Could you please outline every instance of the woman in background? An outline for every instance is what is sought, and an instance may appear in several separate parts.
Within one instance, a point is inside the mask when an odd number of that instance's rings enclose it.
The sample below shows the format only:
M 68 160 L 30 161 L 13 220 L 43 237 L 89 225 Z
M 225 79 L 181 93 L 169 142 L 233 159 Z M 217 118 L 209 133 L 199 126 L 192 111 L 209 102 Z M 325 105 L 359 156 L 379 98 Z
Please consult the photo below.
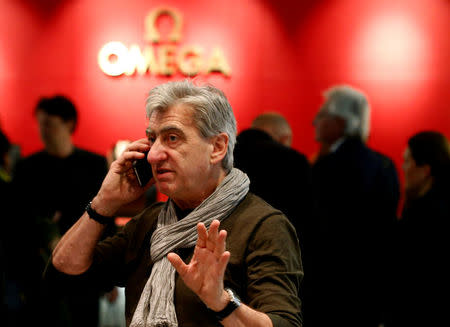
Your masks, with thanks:
M 449 195 L 450 181 L 450 147 L 448 139 L 439 132 L 431 131 L 426 131 L 415 134 L 408 141 L 408 145 L 404 153 L 405 203 L 398 226 L 398 241 L 396 262 L 397 266 L 396 282 L 394 285 L 396 294 L 393 321 L 395 326 L 450 326 L 449 303 L 449 282 L 450 236 L 449 224 L 450 220 L 450 199 Z

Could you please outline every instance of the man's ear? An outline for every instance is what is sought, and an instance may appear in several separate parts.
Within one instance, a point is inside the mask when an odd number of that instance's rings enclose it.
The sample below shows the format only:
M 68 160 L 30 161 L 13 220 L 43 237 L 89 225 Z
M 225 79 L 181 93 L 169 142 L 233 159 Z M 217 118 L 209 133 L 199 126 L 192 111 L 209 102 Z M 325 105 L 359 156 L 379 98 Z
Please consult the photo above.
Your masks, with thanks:
M 292 143 L 292 139 L 291 135 L 287 134 L 285 134 L 281 136 L 280 135 L 279 142 L 280 143 L 285 146 L 288 147 L 290 147 Z
M 215 164 L 223 160 L 227 152 L 229 139 L 228 135 L 225 133 L 220 133 L 212 138 L 212 142 L 213 150 L 211 154 L 210 163 Z
M 75 121 L 71 120 L 72 121 L 67 121 L 66 123 L 70 132 L 70 134 L 73 134 L 75 130 L 76 125 Z

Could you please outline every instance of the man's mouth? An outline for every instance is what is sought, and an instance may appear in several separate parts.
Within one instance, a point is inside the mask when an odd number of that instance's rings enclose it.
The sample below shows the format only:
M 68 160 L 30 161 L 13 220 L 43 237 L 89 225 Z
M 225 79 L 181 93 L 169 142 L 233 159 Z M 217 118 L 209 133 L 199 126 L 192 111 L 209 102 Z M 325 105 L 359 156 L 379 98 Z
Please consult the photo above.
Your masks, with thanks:
M 163 168 L 158 168 L 157 170 L 156 168 L 156 173 L 159 175 L 166 173 L 171 172 L 171 170 Z

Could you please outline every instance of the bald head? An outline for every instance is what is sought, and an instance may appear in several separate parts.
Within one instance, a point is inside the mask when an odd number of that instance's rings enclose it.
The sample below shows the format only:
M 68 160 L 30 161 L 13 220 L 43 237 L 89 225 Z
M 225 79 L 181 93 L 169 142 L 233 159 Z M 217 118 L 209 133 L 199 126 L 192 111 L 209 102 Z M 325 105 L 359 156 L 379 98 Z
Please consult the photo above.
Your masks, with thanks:
M 288 122 L 281 114 L 274 112 L 268 112 L 260 115 L 255 118 L 252 123 L 251 127 L 257 129 L 262 130 L 269 134 L 273 139 L 282 144 L 288 147 L 290 147 L 292 143 L 292 131 L 290 126 Z

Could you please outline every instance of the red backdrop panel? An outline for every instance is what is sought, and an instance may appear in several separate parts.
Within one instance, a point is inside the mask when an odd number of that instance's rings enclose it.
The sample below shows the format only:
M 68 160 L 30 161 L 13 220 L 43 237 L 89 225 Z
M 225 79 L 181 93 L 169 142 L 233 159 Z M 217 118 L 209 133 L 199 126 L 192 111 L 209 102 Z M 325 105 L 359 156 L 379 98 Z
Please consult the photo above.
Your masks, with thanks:
M 146 123 L 144 105 L 147 92 L 154 86 L 165 81 L 184 78 L 180 73 L 168 78 L 150 74 L 113 77 L 105 75 L 97 65 L 97 55 L 103 45 L 111 41 L 119 41 L 128 46 L 134 43 L 142 48 L 146 46 L 144 19 L 150 11 L 160 6 L 171 6 L 182 12 L 184 21 L 183 36 L 180 45 L 198 45 L 208 53 L 217 45 L 221 48 L 232 70 L 231 78 L 216 74 L 199 77 L 204 81 L 212 83 L 225 91 L 234 109 L 240 130 L 249 126 L 252 119 L 259 113 L 269 110 L 280 111 L 291 121 L 294 132 L 294 147 L 311 157 L 317 149 L 311 122 L 322 100 L 321 93 L 331 85 L 344 83 L 353 85 L 367 92 L 372 108 L 372 131 L 368 144 L 392 157 L 400 169 L 403 150 L 408 136 L 422 129 L 436 129 L 450 136 L 449 96 L 450 82 L 450 37 L 450 2 L 445 0 L 313 1 L 309 0 L 223 1 L 218 0 L 172 1 L 43 0 L 37 1 L 26 0 L 0 1 L 0 125 L 15 143 L 19 144 L 24 155 L 42 148 L 32 113 L 39 96 L 61 93 L 72 97 L 80 112 L 79 126 L 73 138 L 76 144 L 104 155 L 116 140 L 143 138 Z M 164 20 L 160 25 L 165 29 Z

